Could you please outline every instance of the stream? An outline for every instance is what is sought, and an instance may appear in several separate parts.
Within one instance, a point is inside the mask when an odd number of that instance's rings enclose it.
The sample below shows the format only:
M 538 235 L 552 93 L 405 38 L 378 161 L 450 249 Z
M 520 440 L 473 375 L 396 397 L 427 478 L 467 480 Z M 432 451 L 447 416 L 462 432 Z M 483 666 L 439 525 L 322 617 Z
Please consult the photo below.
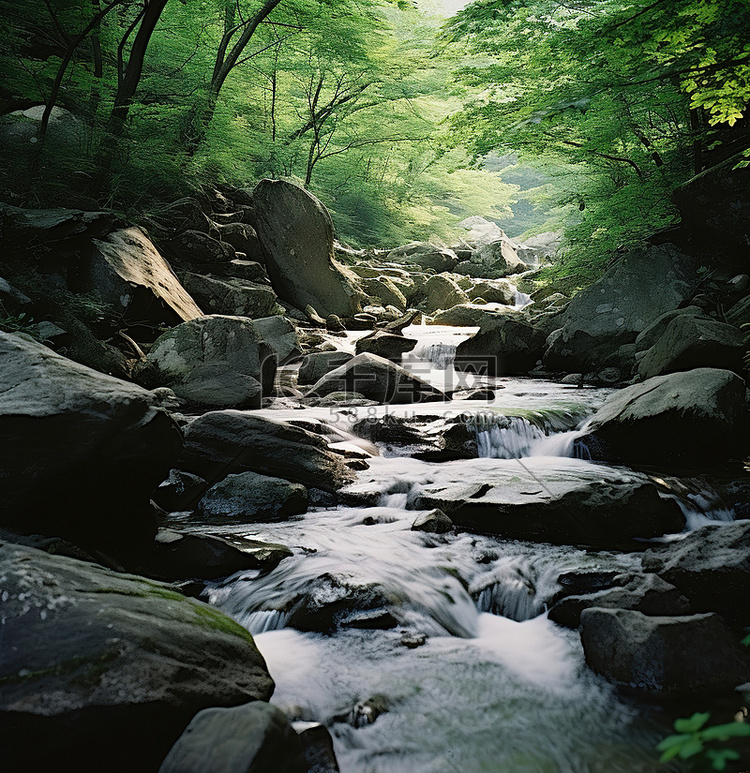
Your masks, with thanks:
M 522 472 L 528 459 L 597 482 L 598 468 L 575 443 L 580 427 L 612 391 L 517 378 L 482 379 L 482 385 L 494 388 L 494 399 L 411 405 L 298 409 L 283 402 L 260 413 L 282 420 L 324 424 L 333 444 L 364 456 L 383 484 L 379 502 L 371 506 L 316 507 L 283 523 L 197 526 L 197 531 L 226 537 L 240 545 L 245 537 L 289 545 L 295 553 L 264 577 L 247 571 L 208 586 L 204 597 L 251 631 L 277 685 L 272 702 L 283 708 L 292 719 L 323 722 L 331 731 L 342 773 L 503 773 L 641 773 L 672 769 L 658 764 L 655 745 L 667 733 L 657 711 L 629 702 L 585 666 L 579 634 L 551 623 L 545 614 L 565 572 L 638 570 L 641 554 L 504 540 L 468 533 L 431 534 L 410 529 L 420 512 L 410 508 L 413 487 L 449 468 L 457 475 L 481 475 L 488 465 L 516 466 Z M 437 426 L 458 415 L 473 423 L 480 459 L 432 462 L 411 458 L 407 449 L 364 441 L 349 432 L 354 422 L 366 417 L 380 419 L 387 414 L 404 417 L 422 415 Z M 412 326 L 404 335 L 419 337 L 419 345 L 403 365 L 438 386 L 464 376 L 452 370 L 454 347 L 476 329 Z M 678 499 L 691 529 L 713 519 L 731 520 L 734 514 L 714 506 L 712 492 L 684 490 Z M 338 613 L 345 622 L 326 634 L 326 620 Z

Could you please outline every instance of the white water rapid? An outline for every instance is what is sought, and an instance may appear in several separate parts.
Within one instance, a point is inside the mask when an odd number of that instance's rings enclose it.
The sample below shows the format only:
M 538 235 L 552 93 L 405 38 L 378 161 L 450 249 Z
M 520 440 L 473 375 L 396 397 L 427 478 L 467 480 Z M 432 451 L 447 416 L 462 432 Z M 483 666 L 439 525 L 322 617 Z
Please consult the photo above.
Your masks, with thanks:
M 611 390 L 584 389 L 525 379 L 496 378 L 489 383 L 496 396 L 488 400 L 361 408 L 266 409 L 260 413 L 282 420 L 302 419 L 329 426 L 332 442 L 352 441 L 371 455 L 370 464 L 382 474 L 381 500 L 369 506 L 317 508 L 283 523 L 222 526 L 206 523 L 198 530 L 236 540 L 259 539 L 287 545 L 295 552 L 264 577 L 250 571 L 207 586 L 206 598 L 252 631 L 277 686 L 273 700 L 293 719 L 324 722 L 331 731 L 342 773 L 652 773 L 663 770 L 654 747 L 666 731 L 645 708 L 629 703 L 585 667 L 579 634 L 549 622 L 545 613 L 561 588 L 560 575 L 570 572 L 630 573 L 640 568 L 640 554 L 511 541 L 468 533 L 427 534 L 410 527 L 422 512 L 410 509 L 415 484 L 439 478 L 441 465 L 403 457 L 380 458 L 378 446 L 354 438 L 348 431 L 361 418 L 437 416 L 438 423 L 461 417 L 474 429 L 480 461 L 474 467 L 532 457 L 548 457 L 549 464 L 597 472 L 578 443 L 579 427 Z M 451 379 L 454 347 L 473 330 L 414 326 L 405 332 L 421 339 L 413 358 L 404 364 L 438 385 Z M 692 527 L 711 518 L 731 518 L 705 489 L 682 490 L 675 481 L 659 480 L 667 495 L 677 497 Z M 370 700 L 385 710 L 372 722 L 363 721 L 362 708 Z M 453 464 L 472 469 L 472 459 Z

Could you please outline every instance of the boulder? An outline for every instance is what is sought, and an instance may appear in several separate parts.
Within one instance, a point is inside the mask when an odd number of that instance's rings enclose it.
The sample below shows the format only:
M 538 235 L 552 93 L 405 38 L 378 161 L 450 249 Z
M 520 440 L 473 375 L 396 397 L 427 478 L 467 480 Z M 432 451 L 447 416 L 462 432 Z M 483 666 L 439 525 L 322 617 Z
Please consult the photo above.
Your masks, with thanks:
M 663 334 L 652 347 L 647 350 L 638 365 L 638 372 L 641 378 L 646 379 L 662 374 L 688 370 L 695 368 L 718 368 L 730 370 L 740 373 L 744 372 L 743 359 L 745 352 L 744 337 L 738 328 L 724 323 L 691 315 L 683 314 L 675 317 L 669 324 Z
M 208 490 L 198 504 L 198 510 L 203 516 L 212 520 L 227 520 L 247 522 L 285 520 L 293 515 L 307 512 L 308 496 L 306 488 L 301 484 L 252 472 L 244 472 L 229 475 Z
M 372 400 L 383 403 L 412 403 L 448 399 L 441 391 L 419 378 L 414 376 L 407 370 L 379 356 L 368 353 L 362 353 L 325 375 L 311 387 L 306 396 L 316 396 L 323 397 L 333 392 L 357 392 Z
M 694 610 L 702 612 L 716 611 L 728 618 L 736 619 L 741 623 L 745 622 L 748 598 L 750 598 L 750 520 L 731 523 L 708 524 L 690 533 L 678 542 L 647 551 L 643 557 L 644 570 L 655 573 L 676 587 L 688 597 Z
M 152 499 L 159 507 L 167 512 L 193 510 L 208 487 L 208 483 L 203 478 L 173 468 L 167 477 L 152 494 Z
M 262 256 L 262 252 L 259 240 L 256 231 L 252 226 L 242 222 L 233 222 L 224 224 L 216 224 L 215 227 L 219 237 L 220 241 L 225 243 L 231 246 L 235 252 L 244 254 L 254 260 Z
M 189 264 L 200 264 L 223 263 L 231 261 L 235 256 L 235 250 L 229 245 L 224 243 L 201 231 L 195 230 L 186 230 L 169 240 L 165 245 L 170 252 L 177 258 Z
M 576 544 L 609 547 L 634 547 L 632 541 L 680 532 L 686 521 L 675 501 L 660 497 L 656 487 L 642 474 L 571 459 L 547 457 L 529 457 L 521 465 L 517 459 L 476 459 L 427 464 L 422 468 L 414 466 L 399 481 L 399 491 L 409 490 L 407 507 L 420 510 L 440 509 L 448 515 L 456 526 L 474 532 L 491 534 L 503 538 L 562 544 Z M 362 472 L 357 482 L 341 492 L 347 501 L 359 504 L 375 504 L 383 493 L 390 493 L 393 471 L 385 465 Z
M 306 355 L 302 361 L 298 374 L 298 384 L 312 384 L 316 382 L 326 374 L 344 364 L 355 356 L 348 352 L 338 351 L 326 351 L 324 352 L 313 352 Z
M 259 407 L 261 397 L 272 392 L 276 363 L 271 347 L 264 341 L 251 320 L 242 317 L 211 315 L 181 324 L 163 334 L 154 343 L 146 360 L 155 370 L 157 383 L 170 387 L 180 397 L 194 404 L 218 407 Z
M 750 294 L 740 300 L 729 309 L 725 314 L 725 318 L 728 323 L 739 327 L 739 326 L 750 323 Z
M 529 267 L 519 257 L 512 243 L 506 237 L 496 241 L 481 245 L 472 256 L 470 261 L 488 269 L 488 276 L 496 277 L 519 273 L 527 271 Z
M 10 314 L 14 312 L 18 312 L 21 308 L 31 303 L 31 299 L 12 285 L 6 280 L 0 277 L 0 303 L 6 314 Z
M 154 514 L 148 506 L 150 494 L 165 477 L 182 449 L 181 432 L 172 418 L 159 407 L 160 398 L 138 386 L 97 372 L 60 356 L 39 343 L 0 332 L 0 522 L 24 533 L 36 532 L 64 537 L 80 545 L 119 553 L 139 547 L 152 538 L 155 530 Z
M 210 264 L 206 267 L 214 275 L 231 277 L 251 282 L 270 286 L 270 282 L 265 267 L 257 261 L 235 258 L 227 263 L 219 264 Z
M 486 318 L 479 332 L 471 338 L 460 343 L 457 348 L 455 365 L 456 369 L 462 369 L 479 357 L 486 361 L 487 375 L 493 376 L 526 374 L 543 355 L 546 338 L 544 331 L 526 321 L 515 316 L 499 314 L 489 322 Z
M 302 742 L 281 709 L 264 702 L 258 701 L 231 708 L 207 708 L 196 715 L 172 748 L 159 769 L 159 773 L 277 773 L 308 773 Z
M 255 319 L 253 321 L 253 326 L 261 337 L 272 350 L 276 358 L 278 364 L 283 364 L 299 355 L 300 344 L 298 331 L 296 326 L 288 317 L 278 314 L 273 316 Z
M 457 305 L 468 303 L 469 299 L 465 292 L 459 288 L 455 281 L 444 274 L 439 274 L 429 278 L 424 287 L 426 296 L 424 303 L 425 310 L 430 313 L 451 308 Z
M 412 350 L 418 343 L 417 339 L 409 338 L 402 335 L 390 333 L 381 330 L 377 330 L 371 334 L 358 339 L 355 345 L 355 350 L 358 355 L 367 352 L 400 364 L 403 354 Z
M 282 311 L 272 287 L 238 278 L 187 273 L 183 275 L 184 286 L 208 314 L 219 314 L 252 318 L 267 317 Z
M 460 304 L 449 309 L 438 312 L 428 320 L 428 324 L 456 326 L 462 327 L 467 326 L 471 327 L 478 326 L 484 328 L 495 322 L 502 316 L 514 313 L 511 307 L 488 309 L 485 305 L 477 304 Z
M 104 212 L 93 212 L 62 208 L 40 210 L 19 208 L 0 203 L 0 238 L 6 247 L 37 248 L 42 245 L 73 239 L 87 240 L 92 237 L 101 238 L 111 230 L 116 219 L 112 213 Z
M 596 369 L 602 359 L 623 344 L 632 343 L 640 332 L 665 312 L 675 309 L 691 295 L 698 281 L 690 258 L 670 244 L 637 248 L 621 255 L 615 264 L 596 282 L 576 295 L 571 301 L 560 318 L 560 332 L 551 340 L 545 358 L 545 365 L 551 369 L 573 372 L 585 372 Z
M 437 272 L 452 271 L 459 260 L 454 251 L 425 242 L 413 242 L 390 251 L 387 256 L 387 260 L 393 262 L 411 264 Z
M 152 319 L 174 324 L 194 319 L 204 314 L 189 293 L 180 283 L 169 265 L 159 253 L 145 233 L 136 227 L 115 231 L 102 240 L 92 240 L 94 247 L 89 265 L 87 284 L 89 288 L 96 291 L 102 299 L 129 318 L 135 320 Z
M 617 685 L 649 696 L 690 698 L 704 700 L 706 696 L 732 690 L 750 678 L 750 665 L 747 654 L 717 614 L 704 614 L 685 616 L 648 616 L 639 611 L 592 608 L 581 613 L 581 633 L 586 662 L 592 669 Z
M 635 342 L 636 351 L 641 352 L 650 349 L 663 335 L 671 323 L 677 316 L 684 315 L 709 319 L 700 307 L 691 304 L 691 306 L 683 307 L 666 312 L 661 315 L 637 335 Z
M 419 516 L 414 520 L 411 526 L 411 531 L 420 531 L 428 533 L 441 534 L 448 533 L 453 531 L 453 523 L 449 517 L 439 509 L 434 509 Z
M 596 592 L 579 595 L 569 595 L 554 603 L 549 612 L 549 619 L 560 625 L 571 628 L 578 628 L 582 612 L 586 609 L 594 607 L 600 608 L 636 610 L 648 615 L 657 615 L 668 616 L 689 614 L 690 608 L 689 601 L 675 587 L 654 574 L 643 574 L 630 578 L 624 584 L 611 587 Z
M 303 745 L 307 768 L 307 773 L 340 773 L 331 735 L 325 726 L 317 722 L 310 722 L 299 721 L 291 723 L 298 735 Z
M 285 181 L 262 180 L 256 187 L 253 195 L 257 211 L 258 231 L 266 259 L 265 264 L 273 286 L 279 296 L 301 310 L 311 304 L 322 317 L 334 314 L 346 319 L 359 312 L 361 296 L 355 275 L 334 259 L 333 238 L 333 227 L 330 215 L 322 203 L 305 189 Z
M 185 451 L 179 467 L 215 483 L 230 473 L 251 471 L 284 479 L 332 492 L 351 481 L 354 475 L 346 466 L 340 456 L 328 450 L 326 441 L 320 436 L 289 424 L 238 411 L 227 410 L 207 413 L 189 424 L 185 431 Z
M 470 288 L 465 291 L 471 301 L 481 297 L 486 303 L 497 303 L 511 306 L 515 306 L 516 290 L 507 280 L 491 280 L 483 279 L 472 283 Z
M 680 212 L 683 229 L 687 231 L 695 244 L 707 248 L 710 254 L 718 254 L 733 264 L 748 269 L 747 238 L 750 233 L 750 168 L 737 168 L 737 163 L 743 160 L 742 153 L 702 172 L 673 191 L 673 198 Z
M 3 657 L 0 661 L 0 728 L 3 739 L 3 765 L 7 771 L 43 771 L 60 767 L 60 760 L 75 760 L 76 771 L 131 773 L 135 770 L 155 770 L 196 711 L 212 706 L 229 706 L 270 698 L 274 685 L 248 631 L 207 604 L 181 596 L 168 586 L 103 569 L 95 565 L 15 545 L 0 545 L 0 561 L 3 567 Z
M 286 546 L 242 538 L 234 541 L 241 543 L 241 548 L 219 537 L 160 528 L 157 533 L 155 541 L 151 548 L 134 566 L 139 573 L 160 580 L 174 582 L 198 579 L 203 580 L 216 580 L 241 572 L 268 573 L 278 565 L 282 559 L 293 554 Z
M 362 279 L 361 285 L 365 293 L 379 299 L 383 306 L 392 305 L 403 311 L 407 308 L 407 300 L 405 296 L 389 276 L 379 276 L 377 277 Z
M 745 385 L 741 378 L 730 371 L 704 368 L 660 376 L 623 389 L 611 395 L 585 426 L 586 433 L 581 439 L 595 459 L 632 464 L 681 465 L 689 467 L 709 462 L 719 462 L 738 452 L 745 441 L 746 404 L 745 399 Z

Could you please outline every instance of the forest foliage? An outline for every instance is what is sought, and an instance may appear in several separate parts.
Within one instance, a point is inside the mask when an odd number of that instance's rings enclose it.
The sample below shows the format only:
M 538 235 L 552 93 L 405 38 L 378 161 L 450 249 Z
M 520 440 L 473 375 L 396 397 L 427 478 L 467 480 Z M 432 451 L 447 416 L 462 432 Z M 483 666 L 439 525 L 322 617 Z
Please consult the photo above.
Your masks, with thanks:
M 185 193 L 220 183 L 250 187 L 263 176 L 290 177 L 309 187 L 331 207 L 340 236 L 355 244 L 385 245 L 433 235 L 450 238 L 459 219 L 476 213 L 494 219 L 514 236 L 529 230 L 567 229 L 566 273 L 591 277 L 615 249 L 675 221 L 669 192 L 695 172 L 749 145 L 745 110 L 750 94 L 750 6 L 742 0 L 476 0 L 441 27 L 443 20 L 401 0 L 32 0 L 22 3 L 0 0 L 6 40 L 0 55 L 0 132 L 4 154 L 0 182 L 6 199 L 33 205 L 108 206 L 131 213 L 148 211 Z

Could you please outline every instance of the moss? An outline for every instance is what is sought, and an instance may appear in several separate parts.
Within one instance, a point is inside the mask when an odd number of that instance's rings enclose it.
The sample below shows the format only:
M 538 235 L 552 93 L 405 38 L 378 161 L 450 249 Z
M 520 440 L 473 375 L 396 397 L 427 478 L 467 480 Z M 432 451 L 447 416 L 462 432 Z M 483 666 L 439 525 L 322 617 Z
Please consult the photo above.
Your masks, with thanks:
M 238 623 L 223 613 L 210 607 L 204 606 L 200 606 L 190 601 L 190 605 L 195 615 L 193 622 L 201 627 L 239 637 L 249 642 L 255 644 L 252 635 L 243 627 Z
M 93 594 L 113 594 L 130 597 L 145 598 L 155 597 L 177 601 L 184 601 L 186 597 L 178 592 L 169 589 L 157 584 L 145 580 L 140 583 L 146 587 L 143 589 L 129 589 L 104 587 L 93 589 L 89 592 Z

